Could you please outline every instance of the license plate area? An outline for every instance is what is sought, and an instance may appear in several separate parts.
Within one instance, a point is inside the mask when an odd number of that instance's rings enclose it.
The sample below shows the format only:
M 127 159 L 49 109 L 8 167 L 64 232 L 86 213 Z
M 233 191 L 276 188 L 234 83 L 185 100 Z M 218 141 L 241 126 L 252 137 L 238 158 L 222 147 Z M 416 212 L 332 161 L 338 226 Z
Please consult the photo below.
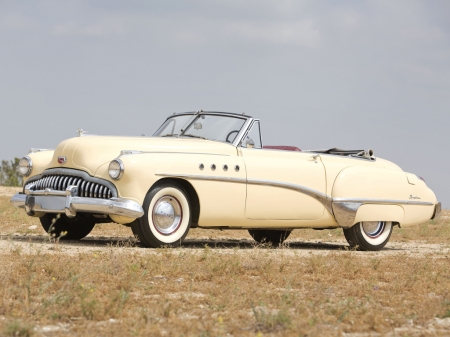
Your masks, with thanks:
M 32 211 L 43 211 L 52 213 L 53 212 L 58 212 L 56 213 L 64 212 L 65 208 L 66 200 L 66 196 L 32 196 L 28 195 L 25 204 L 26 208 Z

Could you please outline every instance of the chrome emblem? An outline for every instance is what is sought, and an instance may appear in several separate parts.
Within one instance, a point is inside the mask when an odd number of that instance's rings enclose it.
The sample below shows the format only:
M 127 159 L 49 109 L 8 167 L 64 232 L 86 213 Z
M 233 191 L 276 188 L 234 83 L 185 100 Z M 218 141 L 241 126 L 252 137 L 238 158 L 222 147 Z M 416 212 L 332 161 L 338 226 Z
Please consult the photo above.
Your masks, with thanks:
M 81 137 L 86 133 L 88 132 L 80 128 L 79 129 L 78 127 L 77 132 L 78 137 Z
M 58 163 L 61 165 L 65 164 L 67 162 L 67 158 L 64 156 L 59 156 L 58 159 Z
M 409 199 L 415 200 L 420 199 L 422 199 L 420 197 L 416 196 L 410 195 Z

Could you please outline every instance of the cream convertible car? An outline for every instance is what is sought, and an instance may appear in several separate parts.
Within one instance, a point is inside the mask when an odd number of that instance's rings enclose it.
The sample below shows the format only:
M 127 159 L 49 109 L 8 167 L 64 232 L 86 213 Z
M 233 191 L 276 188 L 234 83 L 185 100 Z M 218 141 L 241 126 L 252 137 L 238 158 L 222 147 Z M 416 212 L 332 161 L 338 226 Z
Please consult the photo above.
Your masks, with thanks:
M 422 179 L 414 174 L 404 172 L 392 162 L 374 157 L 372 151 L 343 151 L 336 149 L 321 151 L 301 151 L 294 147 L 263 146 L 260 133 L 260 121 L 246 115 L 201 111 L 171 115 L 152 137 L 121 137 L 85 136 L 81 130 L 78 137 L 65 140 L 54 150 L 31 149 L 29 154 L 21 159 L 19 169 L 24 178 L 24 192 L 16 195 L 10 200 L 18 207 L 24 208 L 27 214 L 39 218 L 44 229 L 63 239 L 81 239 L 90 233 L 96 223 L 111 222 L 127 225 L 146 247 L 179 246 L 190 229 L 196 227 L 215 229 L 247 229 L 256 241 L 278 244 L 284 241 L 294 228 L 324 229 L 343 228 L 346 239 L 352 247 L 363 250 L 380 250 L 388 242 L 394 226 L 407 227 L 438 217 L 441 205 Z

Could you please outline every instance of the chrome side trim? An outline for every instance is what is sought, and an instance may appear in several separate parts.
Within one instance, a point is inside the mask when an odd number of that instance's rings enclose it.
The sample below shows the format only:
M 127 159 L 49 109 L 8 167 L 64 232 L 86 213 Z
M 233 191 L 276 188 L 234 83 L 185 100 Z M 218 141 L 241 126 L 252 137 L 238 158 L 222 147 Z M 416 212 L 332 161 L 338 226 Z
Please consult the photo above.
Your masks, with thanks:
M 333 201 L 335 203 L 350 203 L 373 204 L 396 205 L 422 205 L 426 206 L 435 205 L 431 202 L 414 201 L 408 200 L 404 200 L 384 199 L 380 199 L 358 198 L 334 198 Z
M 273 181 L 252 179 L 248 179 L 246 183 L 253 185 L 269 186 L 292 190 L 309 196 L 323 204 L 328 211 L 333 215 L 332 203 L 333 199 L 329 196 L 319 191 L 310 188 L 305 186 L 289 183 L 277 181 Z
M 103 185 L 109 188 L 113 197 L 118 197 L 117 190 L 114 184 L 107 180 L 102 179 L 90 176 L 89 174 L 83 171 L 73 169 L 61 168 L 55 168 L 51 169 L 48 169 L 38 175 L 34 176 L 30 178 L 26 181 L 26 185 L 30 183 L 40 179 L 47 176 L 54 175 L 67 175 L 77 177 L 83 178 L 86 182 L 97 183 Z M 67 179 L 63 179 L 62 185 L 66 188 L 68 187 L 63 185 L 67 183 Z M 25 187 L 24 190 L 25 193 Z
M 356 216 L 358 210 L 362 203 L 354 202 L 335 202 L 333 201 L 332 205 L 334 216 L 338 224 L 343 228 L 347 228 L 352 226 Z
M 194 180 L 212 181 L 216 181 L 257 185 L 268 186 L 289 189 L 309 196 L 315 199 L 324 205 L 328 212 L 334 216 L 337 222 L 341 227 L 346 228 L 352 226 L 358 210 L 361 205 L 366 204 L 397 205 L 411 205 L 428 206 L 435 205 L 431 202 L 414 201 L 406 200 L 382 199 L 356 198 L 333 198 L 324 193 L 312 189 L 305 186 L 278 181 L 274 181 L 215 176 L 190 175 L 182 174 L 173 174 L 157 173 L 156 176 L 179 178 Z M 440 215 L 440 202 L 436 206 L 436 217 Z
M 169 177 L 178 178 L 182 178 L 194 180 L 215 181 L 238 183 L 246 184 L 247 182 L 248 181 L 244 178 L 223 177 L 217 176 L 209 176 L 195 175 L 177 174 L 173 174 L 157 173 L 154 175 L 158 176 Z
M 182 178 L 194 180 L 216 181 L 247 184 L 254 185 L 268 186 L 282 188 L 296 191 L 303 194 L 307 195 L 315 199 L 324 205 L 327 210 L 331 213 L 333 213 L 332 204 L 332 198 L 327 195 L 323 193 L 307 187 L 300 185 L 277 181 L 259 180 L 255 179 L 235 178 L 231 177 L 211 176 L 194 175 L 176 174 L 171 174 L 157 173 L 156 176 L 172 177 L 177 178 Z
M 335 218 L 338 223 L 341 227 L 346 228 L 351 227 L 353 224 L 358 210 L 361 205 L 367 204 L 390 205 L 409 205 L 426 206 L 430 206 L 435 205 L 430 202 L 426 202 L 405 200 L 383 199 L 354 198 L 333 198 L 333 209 Z

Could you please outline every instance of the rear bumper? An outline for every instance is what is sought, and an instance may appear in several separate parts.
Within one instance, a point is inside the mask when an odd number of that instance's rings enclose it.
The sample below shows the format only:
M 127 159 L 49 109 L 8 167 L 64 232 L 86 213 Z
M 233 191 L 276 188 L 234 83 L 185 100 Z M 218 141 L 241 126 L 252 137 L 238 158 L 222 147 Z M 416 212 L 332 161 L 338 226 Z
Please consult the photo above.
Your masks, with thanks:
M 440 217 L 442 209 L 441 204 L 441 202 L 438 202 L 435 206 L 435 210 L 433 215 L 431 219 L 434 220 L 438 219 Z
M 15 206 L 19 208 L 24 208 L 28 215 L 32 215 L 36 212 L 51 213 L 64 213 L 69 217 L 74 217 L 79 212 L 99 214 L 116 215 L 134 218 L 139 218 L 143 216 L 144 212 L 141 206 L 137 203 L 133 201 L 121 198 L 100 199 L 81 197 L 77 197 L 77 186 L 70 186 L 64 191 L 59 191 L 48 189 L 40 191 L 35 191 L 28 189 L 25 190 L 25 194 L 17 194 L 12 197 L 10 201 Z

